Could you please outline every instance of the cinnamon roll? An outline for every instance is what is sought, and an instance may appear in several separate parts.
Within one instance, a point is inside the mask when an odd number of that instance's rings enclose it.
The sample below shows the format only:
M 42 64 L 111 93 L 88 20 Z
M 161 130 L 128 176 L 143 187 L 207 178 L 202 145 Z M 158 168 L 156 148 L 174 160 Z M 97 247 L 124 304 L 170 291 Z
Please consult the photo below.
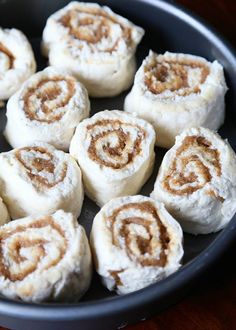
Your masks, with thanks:
M 71 212 L 75 217 L 79 216 L 81 210 L 83 199 L 83 190 L 81 172 L 76 162 L 70 155 L 55 149 L 53 146 L 40 142 L 28 146 L 6 152 L 0 154 L 0 190 L 9 212 L 12 219 L 14 219 L 30 215 L 45 214 L 50 214 L 58 209 L 62 209 L 67 212 Z
M 25 35 L 20 31 L 16 29 L 4 29 L 0 28 L 0 101 L 7 99 L 18 90 L 23 82 L 27 79 L 34 73 L 36 69 L 36 65 L 33 52 L 30 44 Z
M 178 54 L 166 52 L 164 55 L 158 55 L 151 51 L 143 62 L 136 74 L 133 88 L 126 98 L 124 106 L 125 111 L 135 113 L 140 117 L 149 121 L 154 127 L 158 134 L 158 138 L 156 144 L 162 147 L 169 148 L 174 145 L 175 137 L 187 128 L 203 126 L 213 130 L 217 130 L 224 121 L 225 109 L 224 97 L 227 90 L 222 66 L 216 60 L 212 63 L 207 61 L 202 57 L 184 54 Z
M 89 287 L 91 276 L 91 254 L 87 238 L 84 230 L 73 217 L 72 214 L 60 210 L 51 215 L 22 218 L 0 227 L 0 293 L 9 298 L 17 298 L 27 302 L 58 301 L 74 301 L 79 299 Z
M 154 130 L 150 124 L 129 114 L 116 110 L 111 111 L 105 110 L 84 121 L 78 125 L 70 146 L 70 152 L 77 160 L 82 171 L 86 194 L 100 206 L 104 204 L 115 197 L 136 194 L 152 173 L 155 155 L 154 151 L 155 135 Z
M 218 231 L 226 226 L 233 216 L 236 211 L 236 156 L 233 150 L 227 141 L 222 140 L 218 134 L 202 127 L 188 129 L 176 138 L 176 144 L 166 154 L 161 165 L 151 197 L 163 201 L 167 209 L 180 223 L 184 231 L 194 234 L 205 234 Z
M 5 204 L 4 203 L 1 197 L 0 200 L 0 226 L 8 222 L 9 220 L 10 222 L 10 219 L 8 211 Z
M 74 1 L 48 18 L 46 26 L 43 32 L 43 36 L 42 49 L 44 54 L 49 56 L 49 61 L 50 65 L 58 67 L 63 67 L 80 80 L 87 88 L 90 96 L 101 97 L 116 95 L 129 88 L 133 80 L 136 67 L 135 60 L 135 54 L 136 48 L 144 33 L 143 29 L 136 26 L 128 20 L 114 13 L 110 8 L 93 3 L 78 2 Z
M 57 148 L 68 152 L 70 142 L 76 127 L 81 120 L 89 116 L 90 105 L 86 89 L 73 77 L 51 67 L 49 67 L 44 70 L 35 74 L 27 81 L 23 85 L 20 90 L 11 97 L 7 104 L 7 123 L 4 134 L 11 146 L 15 148 L 26 146 L 36 141 L 42 141 L 53 145 Z
M 138 290 L 164 278 L 174 272 L 180 267 L 183 254 L 183 245 L 182 247 L 183 234 L 180 226 L 175 220 L 166 210 L 163 204 L 143 196 L 129 196 L 114 199 L 106 204 L 95 217 L 92 228 L 90 241 L 95 263 L 96 270 L 101 277 L 105 286 L 110 290 L 114 290 L 119 294 L 124 294 Z

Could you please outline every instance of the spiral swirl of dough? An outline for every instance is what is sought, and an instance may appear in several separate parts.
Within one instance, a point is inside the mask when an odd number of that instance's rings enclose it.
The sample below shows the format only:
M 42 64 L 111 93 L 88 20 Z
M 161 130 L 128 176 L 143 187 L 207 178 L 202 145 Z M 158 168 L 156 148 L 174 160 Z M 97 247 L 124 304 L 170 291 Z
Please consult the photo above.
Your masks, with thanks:
M 67 244 L 63 229 L 54 220 L 51 216 L 46 216 L 27 225 L 16 225 L 14 228 L 0 229 L 0 239 L 1 243 L 0 248 L 0 274 L 12 282 L 22 281 L 29 275 L 40 269 L 41 271 L 50 269 L 58 264 L 66 252 Z M 50 248 L 54 250 L 54 254 L 49 254 Z
M 49 123 L 60 120 L 66 112 L 66 106 L 74 95 L 76 90 L 75 86 L 76 82 L 74 78 L 70 77 L 65 77 L 59 76 L 57 77 L 45 78 L 40 80 L 37 84 L 27 89 L 23 96 L 24 108 L 25 113 L 27 117 L 31 120 L 35 120 L 40 122 Z
M 73 42 L 74 39 L 79 40 L 82 48 L 84 43 L 85 43 L 89 46 L 92 51 L 111 52 L 115 51 L 119 45 L 120 39 L 125 40 L 128 46 L 132 41 L 130 28 L 125 26 L 104 10 L 97 8 L 92 8 L 80 6 L 79 8 L 70 9 L 59 19 L 59 23 L 63 26 L 68 29 L 68 33 L 71 38 L 70 42 L 74 43 Z
M 113 120 L 105 119 L 103 120 L 99 120 L 94 124 L 88 125 L 87 128 L 88 135 L 90 136 L 90 144 L 88 150 L 88 154 L 90 158 L 97 163 L 101 165 L 115 169 L 121 169 L 125 167 L 129 164 L 133 162 L 135 158 L 141 153 L 142 149 L 142 142 L 146 135 L 145 130 L 137 125 L 132 124 L 123 122 L 119 120 Z
M 66 175 L 67 171 L 67 166 L 66 162 L 60 162 L 59 159 L 45 148 L 43 147 L 36 146 L 32 147 L 28 147 L 17 149 L 15 152 L 15 157 L 21 164 L 24 168 L 29 178 L 38 189 L 44 189 L 51 188 L 63 181 Z
M 212 143 L 202 136 L 188 136 L 184 138 L 181 146 L 177 149 L 175 158 L 174 158 L 172 163 L 162 182 L 164 188 L 172 194 L 181 196 L 182 195 L 188 195 L 204 187 L 207 183 L 211 182 L 213 176 L 221 176 L 221 170 L 220 155 L 218 150 L 212 147 Z M 211 194 L 215 194 L 212 190 Z
M 148 201 L 145 201 L 140 203 L 128 203 L 114 210 L 109 218 L 107 218 L 107 225 L 110 229 L 112 234 L 112 243 L 117 247 L 126 251 L 127 254 L 131 260 L 143 266 L 152 266 L 163 267 L 167 264 L 168 252 L 168 247 L 170 239 L 167 229 L 161 220 L 156 209 L 152 203 Z
M 145 77 L 145 83 L 147 87 L 150 92 L 156 95 L 161 94 L 168 90 L 171 94 L 165 97 L 169 98 L 175 96 L 186 96 L 191 94 L 200 92 L 200 85 L 204 83 L 209 73 L 209 69 L 207 65 L 203 63 L 188 59 L 184 61 L 183 59 L 179 61 L 175 59 L 165 59 L 163 55 L 163 60 L 159 57 L 154 58 L 148 63 L 146 65 L 144 69 Z

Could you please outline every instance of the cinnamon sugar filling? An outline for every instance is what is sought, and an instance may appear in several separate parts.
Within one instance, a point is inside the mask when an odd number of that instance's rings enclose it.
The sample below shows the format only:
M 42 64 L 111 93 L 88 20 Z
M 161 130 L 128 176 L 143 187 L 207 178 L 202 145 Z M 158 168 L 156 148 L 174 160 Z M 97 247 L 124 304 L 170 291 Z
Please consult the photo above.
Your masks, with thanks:
M 49 262 L 47 264 L 42 270 L 46 270 L 52 267 L 57 265 L 64 256 L 66 252 L 67 246 L 67 242 L 64 231 L 58 224 L 54 222 L 53 218 L 49 216 L 45 217 L 35 221 L 28 226 L 24 225 L 20 225 L 13 229 L 4 229 L 0 230 L 0 275 L 8 279 L 12 282 L 21 281 L 25 279 L 29 275 L 36 271 L 38 265 L 43 258 L 47 256 L 47 252 L 44 245 L 48 243 L 48 241 L 46 238 L 36 239 L 30 238 L 21 238 L 19 234 L 27 232 L 27 229 L 38 229 L 49 226 L 54 230 L 58 232 L 63 241 L 62 245 L 58 247 L 59 251 L 59 255 Z M 21 248 L 28 248 L 33 247 L 38 251 L 34 255 L 34 263 L 31 262 L 27 265 L 23 265 L 20 272 L 15 272 L 11 271 L 9 265 L 9 261 L 5 259 L 4 255 L 3 248 L 5 241 L 10 238 L 12 240 L 9 245 L 9 250 L 8 255 L 15 264 L 20 264 L 27 260 L 27 258 L 21 255 Z
M 123 123 L 118 120 L 98 120 L 95 124 L 89 125 L 87 127 L 88 134 L 92 135 L 90 145 L 88 149 L 88 154 L 91 159 L 100 165 L 101 165 L 115 169 L 121 169 L 134 161 L 134 159 L 142 152 L 141 144 L 146 135 L 146 133 L 141 127 L 130 124 Z M 108 160 L 103 159 L 99 154 L 98 149 L 98 145 L 101 141 L 105 141 L 102 146 L 102 152 L 108 156 Z M 130 129 L 134 128 L 138 130 L 136 138 L 133 141 L 127 128 L 131 127 Z M 118 141 L 115 146 L 110 144 L 110 142 L 105 140 L 112 136 L 113 135 L 117 136 Z M 94 129 L 100 127 L 101 130 L 98 134 L 94 133 Z M 108 125 L 112 125 L 113 129 L 107 129 Z M 109 161 L 110 158 L 114 161 Z
M 12 52 L 5 46 L 4 45 L 4 44 L 0 42 L 0 52 L 4 53 L 8 58 L 9 60 L 9 68 L 8 68 L 9 70 L 13 68 L 14 66 L 14 62 L 15 58 Z
M 186 96 L 191 94 L 200 92 L 200 85 L 204 83 L 206 79 L 209 74 L 209 70 L 208 66 L 202 63 L 195 61 L 182 61 L 166 60 L 160 61 L 156 60 L 144 67 L 145 76 L 144 80 L 147 87 L 153 94 L 160 94 L 166 91 L 174 92 L 176 96 L 177 95 L 182 96 Z M 189 81 L 189 72 L 194 69 L 200 69 L 200 74 L 198 78 L 198 83 L 192 85 Z
M 221 171 L 220 155 L 218 150 L 214 149 L 209 141 L 205 137 L 199 136 L 187 136 L 183 141 L 181 146 L 177 149 L 175 157 L 171 165 L 169 170 L 165 176 L 162 183 L 164 188 L 171 193 L 175 195 L 188 195 L 204 187 L 212 178 L 210 167 L 213 168 L 216 175 L 221 177 L 222 169 Z M 192 165 L 192 170 L 187 171 L 187 167 Z
M 51 123 L 58 121 L 62 118 L 65 113 L 66 109 L 62 109 L 62 111 L 58 111 L 59 108 L 64 108 L 69 102 L 75 93 L 75 81 L 73 78 L 57 77 L 52 78 L 47 78 L 43 79 L 39 82 L 33 87 L 29 88 L 23 97 L 24 106 L 24 110 L 27 117 L 31 120 L 35 120 L 40 122 Z M 59 83 L 63 83 L 63 81 L 66 85 L 66 92 L 63 96 L 63 91 Z M 38 107 L 40 107 L 41 116 L 39 113 Z
M 167 229 L 160 218 L 155 207 L 149 202 L 143 202 L 141 203 L 130 203 L 117 208 L 107 220 L 107 224 L 111 232 L 113 245 L 121 249 L 125 249 L 129 258 L 143 266 L 149 266 L 164 267 L 167 263 L 170 238 Z M 139 211 L 150 214 L 150 218 L 132 216 L 122 219 L 118 229 L 115 227 L 121 212 L 131 209 L 140 210 Z M 145 235 L 140 235 L 132 233 L 130 227 L 134 224 L 143 227 L 145 231 Z M 124 242 L 124 248 L 121 244 L 119 238 L 122 238 L 122 242 Z M 159 257 L 156 254 L 156 250 L 160 250 Z M 117 277 L 118 274 L 113 271 L 114 277 Z M 133 249 L 134 244 L 137 250 L 135 253 Z M 151 227 L 155 224 L 154 228 Z
M 125 270 L 123 269 L 121 270 L 116 270 L 118 271 L 112 270 L 108 270 L 109 274 L 113 277 L 114 281 L 115 281 L 116 287 L 120 286 L 124 285 L 123 284 L 119 276 L 119 274 L 123 272 Z
M 40 172 L 43 171 L 49 174 L 54 174 L 55 170 L 55 164 L 54 166 L 55 161 L 54 157 L 46 148 L 40 147 L 26 147 L 16 150 L 15 155 L 16 158 L 24 167 L 28 176 L 38 188 L 51 188 L 63 181 L 66 175 L 67 171 L 67 165 L 68 164 L 64 163 L 60 172 L 57 179 L 51 182 L 44 176 L 42 176 Z M 22 152 L 36 152 L 41 155 L 35 158 L 30 162 L 26 162 L 22 156 Z
M 69 30 L 69 34 L 74 38 L 91 44 L 95 44 L 101 41 L 103 38 L 108 39 L 111 32 L 111 28 L 110 28 L 112 24 L 117 24 L 121 27 L 122 33 L 122 37 L 126 40 L 127 44 L 131 44 L 131 29 L 125 26 L 120 23 L 113 17 L 99 9 L 93 9 L 84 8 L 82 9 L 77 9 L 69 10 L 59 21 L 63 26 Z M 119 42 L 121 37 L 119 37 L 110 47 L 103 50 L 105 52 L 110 52 L 115 51 Z

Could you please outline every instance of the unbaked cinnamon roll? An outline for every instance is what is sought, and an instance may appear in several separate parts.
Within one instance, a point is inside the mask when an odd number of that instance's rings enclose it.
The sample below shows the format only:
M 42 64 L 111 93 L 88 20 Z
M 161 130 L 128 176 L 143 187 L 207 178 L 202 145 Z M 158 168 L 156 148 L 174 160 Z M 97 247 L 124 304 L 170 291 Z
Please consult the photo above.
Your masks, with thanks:
M 140 117 L 149 121 L 154 127 L 158 134 L 158 138 L 156 144 L 162 147 L 169 148 L 173 146 L 175 140 L 175 136 L 181 133 L 184 129 L 193 127 L 202 126 L 215 130 L 219 128 L 224 121 L 225 107 L 224 97 L 227 90 L 222 66 L 216 61 L 212 63 L 205 60 L 204 58 L 192 55 L 171 53 L 167 52 L 162 55 L 158 55 L 151 51 L 143 62 L 136 74 L 133 88 L 126 98 L 124 106 L 125 111 L 135 113 Z
M 218 134 L 204 128 L 192 128 L 186 130 L 176 138 L 176 144 L 166 154 L 161 165 L 151 197 L 163 201 L 167 209 L 180 223 L 184 231 L 194 234 L 205 234 L 218 231 L 226 226 L 233 216 L 236 211 L 236 156 L 233 150 L 227 141 L 222 140 Z
M 70 142 L 76 127 L 81 120 L 89 116 L 90 106 L 86 88 L 73 77 L 69 75 L 50 67 L 44 70 L 35 74 L 27 81 L 23 85 L 20 90 L 11 97 L 7 104 L 7 123 L 4 135 L 12 147 L 16 148 L 28 145 L 37 141 L 41 141 L 49 143 L 61 150 L 68 151 Z
M 41 142 L 38 142 L 33 145 L 5 152 L 0 154 L 0 189 L 3 199 L 7 206 L 9 212 L 12 219 L 14 219 L 30 215 L 45 214 L 50 214 L 58 209 L 62 209 L 67 212 L 71 212 L 75 217 L 79 216 L 81 210 L 83 199 L 83 190 L 81 172 L 76 162 L 70 155 L 56 149 L 52 146 Z
M 91 276 L 91 255 L 87 238 L 84 229 L 77 222 L 70 213 L 66 213 L 61 210 L 53 214 L 44 216 L 28 217 L 11 222 L 8 224 L 0 227 L 0 293 L 9 298 L 17 298 L 27 302 L 58 301 L 74 301 L 79 299 L 89 287 Z
M 180 267 L 183 254 L 183 249 L 182 245 L 183 235 L 181 228 L 175 220 L 166 210 L 163 204 L 143 196 L 128 196 L 114 199 L 105 205 L 96 216 L 93 222 L 90 241 L 95 263 L 96 270 L 101 277 L 105 286 L 110 290 L 115 290 L 119 294 L 125 294 L 143 288 L 164 278 L 174 272 Z
M 43 32 L 43 40 L 42 47 L 44 54 L 49 56 L 49 61 L 50 65 L 66 69 L 81 81 L 87 88 L 90 96 L 100 97 L 107 96 L 114 96 L 129 88 L 133 80 L 136 67 L 135 60 L 135 54 L 136 48 L 144 33 L 143 29 L 136 26 L 126 19 L 114 13 L 110 8 L 93 3 L 74 2 L 74 1 L 48 18 L 46 26 Z
M 155 135 L 154 130 L 150 124 L 129 114 L 116 110 L 106 110 L 100 112 L 79 124 L 71 141 L 70 152 L 77 160 L 82 171 L 86 194 L 100 206 L 104 204 L 115 197 L 136 194 L 152 173 L 155 155 L 154 151 Z
M 30 44 L 25 35 L 20 31 L 16 29 L 4 29 L 0 28 L 0 100 L 6 100 L 19 89 L 22 83 L 27 79 L 34 73 L 36 69 L 36 65 L 33 52 Z

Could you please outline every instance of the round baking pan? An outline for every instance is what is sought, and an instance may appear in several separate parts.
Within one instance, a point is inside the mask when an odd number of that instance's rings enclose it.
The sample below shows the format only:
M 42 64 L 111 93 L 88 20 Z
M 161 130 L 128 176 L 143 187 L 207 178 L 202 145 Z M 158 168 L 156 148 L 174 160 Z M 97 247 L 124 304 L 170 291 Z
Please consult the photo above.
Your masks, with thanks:
M 32 329 L 36 330 L 47 329 L 110 329 L 121 328 L 130 323 L 141 320 L 179 300 L 186 292 L 200 274 L 210 266 L 225 250 L 236 237 L 236 215 L 222 232 L 215 234 L 194 236 L 190 235 L 184 235 L 184 244 L 185 254 L 182 268 L 166 279 L 134 293 L 119 297 L 102 287 L 98 276 L 94 274 L 92 284 L 88 292 L 80 302 L 72 304 L 29 304 L 0 297 L 0 325 L 15 329 Z M 110 6 L 113 10 L 130 19 L 135 23 L 143 27 L 146 31 L 145 37 L 139 47 L 137 54 L 138 66 L 147 54 L 150 48 L 157 52 L 170 51 L 188 53 L 202 56 L 210 60 L 217 59 L 224 67 L 229 90 L 226 96 L 227 111 L 226 122 L 220 130 L 220 135 L 227 139 L 236 150 L 236 122 L 235 118 L 236 108 L 236 59 L 233 50 L 227 42 L 216 34 L 208 25 L 178 6 L 166 1 L 152 0 L 108 0 L 96 2 Z M 59 0 L 0 0 L 0 25 L 4 27 L 16 27 L 22 30 L 30 39 L 35 52 L 39 70 L 47 65 L 47 61 L 40 54 L 40 37 L 47 18 L 52 13 L 65 5 L 69 1 Z M 122 109 L 125 93 L 112 99 L 92 99 L 92 113 L 105 109 Z M 86 197 L 79 221 L 86 228 L 88 235 L 93 218 L 99 208 Z M 166 150 L 157 148 L 156 153 L 156 168 L 151 178 L 141 192 L 147 195 L 152 191 L 158 167 Z M 11 149 L 1 134 L 0 141 L 0 150 L 3 151 Z M 5 125 L 5 111 L 3 107 L 0 113 L 0 126 L 2 131 Z

